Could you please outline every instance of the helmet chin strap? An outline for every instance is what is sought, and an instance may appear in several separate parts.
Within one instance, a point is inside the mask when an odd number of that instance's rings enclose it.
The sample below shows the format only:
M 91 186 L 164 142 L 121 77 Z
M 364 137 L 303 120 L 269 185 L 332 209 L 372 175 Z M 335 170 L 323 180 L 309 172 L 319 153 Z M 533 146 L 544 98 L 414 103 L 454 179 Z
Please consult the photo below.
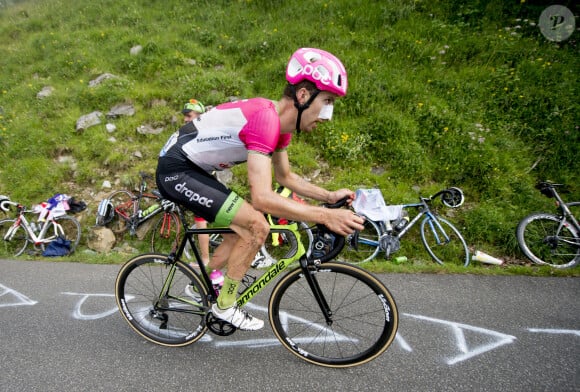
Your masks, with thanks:
M 304 110 L 308 109 L 314 100 L 320 92 L 320 90 L 315 90 L 311 95 L 308 101 L 303 104 L 300 104 L 294 86 L 291 87 L 294 91 L 294 105 L 297 109 L 298 110 L 298 114 L 296 124 L 296 128 L 297 134 L 300 134 L 301 130 L 300 129 L 301 117 Z

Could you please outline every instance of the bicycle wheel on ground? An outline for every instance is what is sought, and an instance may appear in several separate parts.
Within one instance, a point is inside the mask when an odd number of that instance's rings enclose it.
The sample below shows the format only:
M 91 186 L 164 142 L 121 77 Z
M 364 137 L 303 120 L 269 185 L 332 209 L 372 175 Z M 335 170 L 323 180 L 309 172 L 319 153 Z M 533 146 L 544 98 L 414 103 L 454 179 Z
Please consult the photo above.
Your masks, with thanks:
M 366 217 L 364 224 L 364 229 L 358 233 L 358 240 L 356 244 L 352 244 L 352 236 L 347 237 L 346 245 L 338 257 L 339 260 L 354 264 L 360 264 L 374 259 L 378 254 L 380 250 L 380 240 L 381 232 L 378 224 Z
M 533 263 L 544 265 L 549 265 L 555 268 L 569 268 L 577 265 L 580 261 L 580 235 L 572 225 L 562 225 L 562 218 L 552 214 L 544 213 L 534 213 L 524 218 L 518 225 L 516 230 L 517 240 L 522 251 Z
M 115 287 L 116 301 L 120 312 L 132 329 L 149 341 L 165 346 L 177 347 L 192 344 L 201 338 L 207 330 L 205 319 L 209 305 L 207 299 L 207 289 L 198 276 L 182 262 L 169 263 L 166 255 L 156 254 L 144 254 L 131 259 L 122 267 L 117 276 Z
M 326 320 L 302 270 L 298 268 L 283 276 L 274 289 L 270 298 L 269 309 L 269 319 L 275 334 L 284 347 L 300 358 L 318 365 L 336 368 L 360 365 L 376 358 L 387 349 L 395 337 L 398 326 L 398 311 L 394 300 L 387 288 L 374 276 L 358 267 L 344 263 L 330 262 L 311 270 L 311 275 L 317 283 L 324 298 L 332 313 L 330 323 Z
M 159 215 L 157 222 L 153 225 L 151 235 L 151 251 L 168 255 L 172 252 L 176 250 L 180 240 L 183 228 L 181 221 L 178 216 L 178 215 L 172 212 L 164 212 Z
M 77 247 L 80 241 L 81 235 L 81 228 L 80 224 L 76 218 L 66 215 L 65 215 L 55 218 L 55 221 L 59 226 L 57 230 L 57 235 L 65 239 L 70 241 L 70 252 L 68 253 L 73 253 Z M 52 234 L 47 231 L 47 235 Z
M 24 252 L 29 242 L 28 235 L 22 226 L 15 227 L 13 232 L 12 228 L 16 220 L 14 219 L 5 219 L 0 221 L 0 247 L 2 254 L 13 256 L 19 256 Z
M 421 237 L 424 247 L 435 262 L 442 264 L 468 266 L 470 261 L 468 247 L 464 239 L 458 230 L 448 221 L 443 218 L 437 216 L 433 218 L 427 216 L 421 223 L 420 229 Z

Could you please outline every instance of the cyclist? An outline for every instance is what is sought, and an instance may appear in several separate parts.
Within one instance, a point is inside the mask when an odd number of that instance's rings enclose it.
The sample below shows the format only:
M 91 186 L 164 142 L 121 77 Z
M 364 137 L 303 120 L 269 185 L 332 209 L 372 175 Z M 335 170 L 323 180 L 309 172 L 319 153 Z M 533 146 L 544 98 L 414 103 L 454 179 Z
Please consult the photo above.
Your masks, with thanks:
M 308 221 L 323 224 L 341 236 L 363 229 L 363 219 L 346 209 L 329 209 L 301 203 L 276 193 L 272 185 L 272 166 L 276 182 L 307 198 L 333 203 L 345 197 L 354 200 L 354 192 L 348 189 L 329 191 L 312 184 L 291 171 L 287 150 L 293 132 L 313 131 L 319 123 L 331 119 L 335 98 L 346 95 L 347 85 L 346 69 L 337 57 L 323 50 L 311 48 L 300 48 L 292 55 L 286 69 L 287 85 L 279 102 L 257 97 L 221 104 L 185 125 L 169 139 L 159 155 L 156 179 L 159 190 L 168 198 L 188 207 L 196 214 L 221 226 L 229 226 L 236 234 L 223 235 L 223 242 L 215 251 L 208 266 L 213 269 L 227 268 L 224 284 L 212 309 L 213 315 L 243 330 L 255 330 L 263 327 L 263 321 L 250 315 L 236 304 L 238 287 L 257 252 L 269 234 L 269 225 L 263 213 L 298 221 Z M 224 169 L 247 161 L 251 205 L 211 175 L 211 171 Z
M 204 113 L 206 109 L 202 102 L 192 98 L 185 104 L 181 112 L 184 117 L 184 123 L 190 122 L 196 119 L 200 114 Z M 198 237 L 200 253 L 203 263 L 207 266 L 210 258 L 209 253 L 209 235 L 199 235 Z M 195 215 L 195 223 L 197 228 L 207 228 L 207 221 L 203 218 L 199 216 Z

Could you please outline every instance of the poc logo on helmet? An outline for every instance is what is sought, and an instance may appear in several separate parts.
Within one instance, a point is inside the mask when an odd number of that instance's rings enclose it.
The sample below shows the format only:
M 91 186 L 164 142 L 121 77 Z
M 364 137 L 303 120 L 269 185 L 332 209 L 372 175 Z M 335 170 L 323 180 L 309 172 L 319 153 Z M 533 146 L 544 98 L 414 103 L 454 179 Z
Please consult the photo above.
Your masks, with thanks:
M 205 207 L 210 208 L 214 202 L 213 199 L 209 199 L 201 196 L 197 193 L 187 188 L 185 182 L 182 183 L 175 186 L 175 190 L 180 193 L 184 195 L 192 202 L 196 202 Z
M 306 75 L 310 75 L 313 79 L 317 80 L 326 85 L 330 84 L 331 77 L 327 70 L 323 67 L 314 67 L 310 64 L 306 64 L 302 69 L 301 74 Z

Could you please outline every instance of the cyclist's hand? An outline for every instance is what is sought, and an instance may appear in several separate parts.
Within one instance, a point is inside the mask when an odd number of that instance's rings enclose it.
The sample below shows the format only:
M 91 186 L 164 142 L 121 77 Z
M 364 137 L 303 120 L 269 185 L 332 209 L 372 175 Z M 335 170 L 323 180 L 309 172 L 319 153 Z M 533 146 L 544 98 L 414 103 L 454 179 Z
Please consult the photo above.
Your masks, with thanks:
M 364 228 L 364 218 L 347 209 L 327 209 L 328 216 L 326 222 L 324 223 L 326 227 L 335 233 L 344 236 L 354 233 L 357 230 L 362 231 Z
M 346 197 L 349 199 L 347 203 L 349 205 L 351 204 L 355 197 L 355 192 L 354 192 L 349 189 L 340 189 L 329 193 L 329 201 L 327 203 L 332 204 L 336 203 Z

